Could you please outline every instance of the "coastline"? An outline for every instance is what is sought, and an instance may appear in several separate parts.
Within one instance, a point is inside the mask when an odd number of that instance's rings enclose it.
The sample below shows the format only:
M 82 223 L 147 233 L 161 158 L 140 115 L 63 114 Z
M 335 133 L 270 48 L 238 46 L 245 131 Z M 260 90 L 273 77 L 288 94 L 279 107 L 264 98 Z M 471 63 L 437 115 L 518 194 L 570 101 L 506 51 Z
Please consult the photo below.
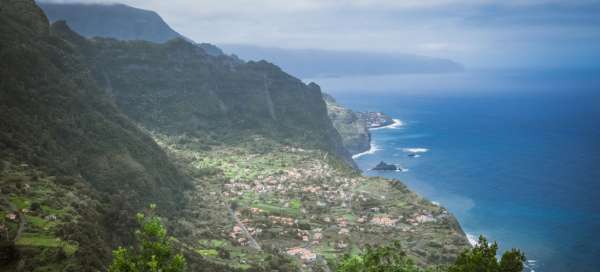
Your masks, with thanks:
M 372 154 L 382 149 L 374 143 L 372 138 L 369 138 L 369 149 L 365 151 L 358 153 L 352 155 L 352 159 L 355 159 L 361 157 L 365 155 Z M 367 129 L 370 131 L 372 130 L 387 129 L 391 129 L 398 128 L 404 125 L 404 123 L 399 119 L 393 119 L 393 123 L 383 126 L 371 128 Z
M 352 159 L 356 160 L 357 159 L 366 155 L 371 155 L 375 153 L 384 149 L 384 147 L 379 145 L 375 142 L 373 137 L 369 137 L 369 144 L 370 148 L 368 150 L 358 153 L 352 155 Z M 455 218 L 458 225 L 464 237 L 468 243 L 469 247 L 474 247 L 477 245 L 478 237 L 480 236 L 466 231 L 460 223 L 457 218 Z M 410 147 L 406 148 L 396 148 L 396 149 L 406 153 L 414 154 L 414 157 L 417 158 L 421 156 L 419 154 L 428 152 L 430 148 L 418 147 Z M 368 128 L 369 131 L 385 129 L 397 129 L 405 125 L 403 121 L 399 119 L 392 119 L 393 123 L 383 126 L 371 128 Z M 442 204 L 436 201 L 428 200 L 432 204 L 436 206 L 443 206 Z M 407 168 L 402 168 L 393 172 L 406 172 L 410 170 Z M 366 172 L 374 169 L 367 169 L 369 170 L 363 170 Z
M 372 139 L 370 139 L 370 143 L 369 144 L 370 148 L 366 151 L 355 154 L 352 155 L 352 159 L 355 159 L 361 157 L 365 155 L 372 154 L 380 150 L 381 150 L 377 145 L 373 143 Z
M 391 124 L 376 127 L 368 128 L 368 130 L 376 130 L 390 128 L 397 128 L 402 126 L 405 124 L 399 119 L 392 119 L 393 121 L 393 123 Z
M 468 242 L 471 247 L 477 247 L 479 236 L 482 235 L 492 241 L 496 239 L 488 233 L 478 231 L 468 230 L 462 225 L 460 221 L 456 218 L 458 224 Z M 413 158 L 419 158 L 422 154 L 430 151 L 430 147 L 421 147 L 418 145 L 409 146 L 410 147 L 394 147 L 393 149 L 404 152 L 405 153 L 414 154 Z M 378 139 L 370 138 L 370 149 L 364 152 L 359 153 L 352 156 L 354 160 L 366 155 L 370 155 L 382 150 L 386 149 L 385 143 L 379 142 L 379 146 L 373 142 Z M 525 262 L 523 271 L 528 272 L 533 272 L 538 271 L 540 265 L 537 257 L 533 257 Z M 394 129 L 403 126 L 404 124 L 400 119 L 393 119 L 395 123 L 384 126 L 369 129 L 369 131 L 387 128 Z M 432 204 L 439 206 L 446 207 L 444 203 L 440 203 L 436 201 L 430 200 Z M 366 172 L 372 169 L 367 170 L 363 170 Z M 424 195 L 418 194 L 424 197 Z

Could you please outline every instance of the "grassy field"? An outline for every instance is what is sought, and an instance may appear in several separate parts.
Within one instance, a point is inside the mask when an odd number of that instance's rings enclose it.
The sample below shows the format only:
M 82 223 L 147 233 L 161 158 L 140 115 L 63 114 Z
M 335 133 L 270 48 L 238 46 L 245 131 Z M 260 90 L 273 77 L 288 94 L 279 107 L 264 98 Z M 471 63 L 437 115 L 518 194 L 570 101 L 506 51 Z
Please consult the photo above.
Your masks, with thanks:
M 67 256 L 71 256 L 77 251 L 78 247 L 76 244 L 63 241 L 56 237 L 37 234 L 25 233 L 14 243 L 18 246 L 35 247 L 62 248 Z

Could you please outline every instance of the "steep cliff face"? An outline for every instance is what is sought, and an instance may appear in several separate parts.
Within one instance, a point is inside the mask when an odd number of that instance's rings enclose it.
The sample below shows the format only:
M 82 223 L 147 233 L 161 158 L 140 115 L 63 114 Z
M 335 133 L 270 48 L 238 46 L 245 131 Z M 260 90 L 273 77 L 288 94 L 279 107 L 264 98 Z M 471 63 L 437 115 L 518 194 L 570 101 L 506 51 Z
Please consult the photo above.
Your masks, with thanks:
M 117 104 L 128 116 L 148 129 L 174 134 L 192 133 L 219 140 L 233 141 L 256 134 L 275 139 L 281 142 L 325 150 L 353 165 L 350 155 L 344 148 L 340 137 L 328 118 L 326 106 L 322 98 L 320 88 L 315 84 L 306 84 L 284 72 L 276 66 L 264 61 L 247 63 L 224 55 L 212 56 L 194 44 L 182 39 L 176 39 L 163 44 L 156 44 L 140 41 L 119 41 L 112 39 L 81 40 L 58 22 L 54 28 L 57 33 L 77 44 L 80 50 L 86 54 L 88 63 L 92 66 L 95 78 L 113 97 Z
M 338 104 L 333 97 L 327 94 L 323 94 L 323 97 L 327 105 L 328 115 L 337 131 L 338 131 L 342 138 L 343 144 L 348 151 L 352 154 L 357 154 L 365 151 L 370 148 L 370 144 L 371 136 L 368 130 L 368 126 L 364 118 L 360 118 L 358 114 L 349 109 Z
M 181 193 L 189 184 L 170 162 L 165 154 L 150 137 L 140 131 L 111 101 L 96 84 L 88 68 L 71 45 L 50 32 L 47 18 L 32 0 L 8 0 L 0 2 L 0 158 L 0 174 L 3 208 L 14 206 L 29 209 L 28 205 L 35 202 L 45 208 L 37 214 L 27 214 L 33 218 L 24 231 L 28 236 L 15 240 L 18 245 L 28 246 L 30 242 L 38 242 L 55 237 L 76 241 L 81 245 L 76 254 L 90 258 L 80 258 L 99 264 L 108 257 L 107 245 L 121 240 L 120 234 L 130 227 L 117 225 L 128 221 L 116 222 L 108 219 L 112 211 L 129 216 L 150 201 L 156 202 L 166 210 L 174 210 L 182 201 Z M 43 227 L 34 223 L 45 222 L 44 215 L 57 221 Z M 37 262 L 30 259 L 27 265 L 42 265 L 44 261 Z M 79 202 L 74 199 L 85 196 L 87 200 Z M 73 197 L 64 199 L 66 191 Z

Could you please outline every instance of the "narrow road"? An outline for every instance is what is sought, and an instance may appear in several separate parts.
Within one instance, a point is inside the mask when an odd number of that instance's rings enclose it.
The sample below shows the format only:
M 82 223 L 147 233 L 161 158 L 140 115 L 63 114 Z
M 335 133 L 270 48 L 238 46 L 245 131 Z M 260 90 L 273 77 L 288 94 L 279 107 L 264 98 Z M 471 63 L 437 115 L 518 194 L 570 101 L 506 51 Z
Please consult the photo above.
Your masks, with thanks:
M 241 228 L 244 234 L 250 243 L 250 246 L 258 250 L 262 250 L 260 246 L 257 242 L 250 234 L 245 226 L 237 216 L 231 207 L 227 207 L 228 210 L 231 216 Z

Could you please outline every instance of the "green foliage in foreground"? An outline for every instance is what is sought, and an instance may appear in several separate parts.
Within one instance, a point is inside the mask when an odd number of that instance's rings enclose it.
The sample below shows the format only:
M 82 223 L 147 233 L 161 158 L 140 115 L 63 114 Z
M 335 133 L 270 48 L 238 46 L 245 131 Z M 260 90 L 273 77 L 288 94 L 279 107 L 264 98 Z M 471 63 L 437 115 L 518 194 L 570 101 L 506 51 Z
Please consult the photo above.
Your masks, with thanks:
M 150 214 L 146 215 L 142 213 L 138 213 L 137 218 L 140 225 L 140 229 L 136 231 L 137 246 L 134 248 L 124 248 L 120 247 L 113 252 L 113 262 L 109 268 L 109 272 L 178 272 L 185 271 L 186 263 L 185 258 L 180 254 L 175 254 L 171 245 L 165 228 L 158 217 L 153 215 L 154 205 L 150 205 Z
M 402 249 L 399 242 L 395 241 L 391 246 L 373 247 L 367 246 L 365 252 L 360 255 L 351 256 L 346 255 L 339 265 L 337 271 L 340 272 L 419 272 L 421 271 L 406 254 Z
M 496 242 L 489 244 L 483 236 L 480 236 L 478 244 L 473 248 L 465 251 L 458 257 L 454 264 L 447 268 L 437 268 L 434 270 L 425 270 L 418 268 L 402 249 L 399 242 L 394 242 L 391 246 L 372 247 L 368 246 L 363 254 L 352 256 L 348 255 L 343 258 L 337 268 L 337 272 L 424 272 L 428 271 L 447 272 L 523 272 L 523 263 L 526 259 L 523 253 L 517 249 L 513 249 L 504 253 L 499 262 L 496 256 L 498 246 Z
M 524 254 L 517 249 L 512 249 L 503 254 L 499 262 L 496 257 L 498 246 L 496 242 L 489 244 L 484 236 L 480 236 L 478 243 L 475 247 L 462 253 L 448 270 L 448 272 L 476 272 L 480 271 L 485 272 L 519 272 L 523 271 L 523 263 L 526 259 Z

